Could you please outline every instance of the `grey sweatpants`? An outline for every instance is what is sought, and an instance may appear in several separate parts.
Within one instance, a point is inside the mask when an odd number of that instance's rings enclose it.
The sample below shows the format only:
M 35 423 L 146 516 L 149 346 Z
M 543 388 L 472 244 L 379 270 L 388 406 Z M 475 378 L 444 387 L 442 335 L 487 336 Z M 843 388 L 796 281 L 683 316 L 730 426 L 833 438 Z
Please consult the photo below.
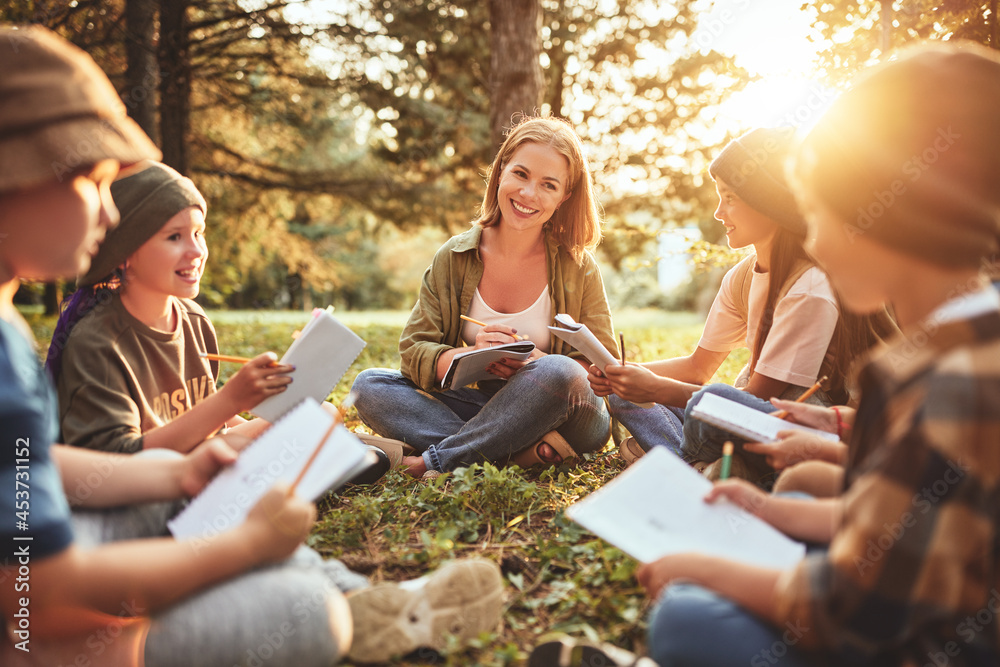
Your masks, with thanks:
M 334 665 L 344 653 L 333 637 L 327 603 L 330 596 L 367 586 L 367 578 L 351 571 L 338 560 L 325 560 L 307 546 L 301 546 L 287 561 L 250 571 L 202 591 L 153 616 L 145 642 L 144 654 L 146 667 L 256 667 L 294 665 L 304 667 Z M 115 541 L 166 536 L 166 521 L 182 507 L 182 503 L 152 503 L 125 508 L 97 511 L 73 511 L 73 527 L 76 544 L 84 548 Z M 123 614 L 142 614 L 142 610 L 128 609 L 129 601 L 123 601 Z

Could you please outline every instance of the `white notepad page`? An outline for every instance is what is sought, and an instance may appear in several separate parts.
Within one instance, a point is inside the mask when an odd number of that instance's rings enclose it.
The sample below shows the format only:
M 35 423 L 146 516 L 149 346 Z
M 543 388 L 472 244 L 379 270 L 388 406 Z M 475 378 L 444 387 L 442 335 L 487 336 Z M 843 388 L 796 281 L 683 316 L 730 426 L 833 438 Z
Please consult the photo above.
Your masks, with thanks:
M 585 324 L 577 323 L 569 314 L 558 314 L 555 318 L 557 326 L 549 326 L 548 329 L 555 335 L 583 354 L 586 359 L 596 366 L 603 372 L 607 365 L 620 365 L 620 360 L 614 357 L 600 342 Z
M 335 417 L 311 399 L 306 399 L 270 427 L 241 452 L 236 462 L 219 473 L 167 526 L 178 540 L 217 534 L 241 524 L 260 498 L 279 480 L 291 483 L 296 479 Z M 332 487 L 347 481 L 368 464 L 365 447 L 361 441 L 340 424 L 333 432 L 296 488 L 296 495 L 313 501 Z
M 804 545 L 791 539 L 750 513 L 728 502 L 707 503 L 702 499 L 712 486 L 709 481 L 675 455 L 660 446 L 654 448 L 607 485 L 567 509 L 566 514 L 573 520 L 643 563 L 651 563 L 668 554 L 695 552 L 722 557 L 759 566 L 784 569 L 794 566 L 806 554 Z
M 251 410 L 254 415 L 273 422 L 291 408 L 307 397 L 323 402 L 366 346 L 366 342 L 325 310 L 315 309 L 313 316 L 279 362 L 294 365 L 297 369 L 290 374 L 292 382 L 285 391 L 266 399 Z

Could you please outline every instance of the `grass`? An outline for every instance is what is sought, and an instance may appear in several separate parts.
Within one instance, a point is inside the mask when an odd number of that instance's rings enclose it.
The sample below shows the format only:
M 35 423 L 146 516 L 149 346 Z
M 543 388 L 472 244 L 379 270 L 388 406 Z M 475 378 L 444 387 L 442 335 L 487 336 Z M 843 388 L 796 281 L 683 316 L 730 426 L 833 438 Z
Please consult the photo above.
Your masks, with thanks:
M 610 446 L 578 465 L 541 470 L 499 469 L 489 465 L 460 469 L 430 482 L 418 481 L 394 471 L 373 487 L 351 489 L 320 500 L 320 517 L 308 543 L 326 557 L 336 557 L 374 581 L 393 581 L 420 576 L 441 563 L 457 557 L 476 555 L 490 558 L 501 566 L 507 585 L 506 607 L 501 626 L 466 647 L 451 647 L 438 657 L 409 657 L 399 665 L 481 665 L 485 667 L 520 664 L 543 634 L 555 631 L 609 641 L 626 648 L 642 650 L 648 601 L 634 579 L 635 561 L 565 518 L 564 508 L 610 481 L 624 466 Z M 624 310 L 615 314 L 617 328 L 625 332 L 628 359 L 639 361 L 688 354 L 696 345 L 703 325 L 696 315 L 648 310 Z M 291 341 L 290 332 L 306 322 L 308 315 L 297 312 L 239 312 L 211 312 L 223 353 L 248 356 L 270 349 L 280 354 Z M 335 404 L 343 400 L 359 370 L 375 366 L 398 368 L 397 340 L 408 313 L 403 311 L 339 312 L 336 316 L 368 342 L 366 349 L 330 395 Z M 25 314 L 44 350 L 55 321 L 35 313 Z M 745 361 L 745 353 L 731 355 L 715 379 L 730 382 Z M 225 381 L 237 368 L 224 363 L 220 380 Z M 352 410 L 346 422 L 353 429 L 363 428 Z

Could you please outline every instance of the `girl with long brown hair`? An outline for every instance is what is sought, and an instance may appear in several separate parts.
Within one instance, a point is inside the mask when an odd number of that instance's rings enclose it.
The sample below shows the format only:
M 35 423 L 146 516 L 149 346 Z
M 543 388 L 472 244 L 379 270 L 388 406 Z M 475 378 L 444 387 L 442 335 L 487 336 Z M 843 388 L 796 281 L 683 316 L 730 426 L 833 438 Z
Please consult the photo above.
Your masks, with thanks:
M 695 351 L 686 357 L 606 368 L 606 375 L 592 366 L 589 377 L 596 394 L 609 397 L 612 412 L 632 434 L 621 446 L 622 455 L 631 462 L 656 445 L 667 446 L 691 463 L 709 463 L 719 458 L 724 440 L 739 442 L 732 434 L 685 417 L 685 405 L 689 411 L 706 392 L 716 393 L 759 410 L 774 411 L 768 400 L 773 397 L 796 398 L 825 374 L 829 381 L 814 400 L 829 404 L 850 401 L 849 368 L 851 361 L 895 328 L 888 316 L 844 316 L 824 273 L 812 263 L 804 251 L 805 223 L 784 180 L 783 165 L 793 134 L 792 128 L 754 130 L 729 143 L 710 167 L 720 199 L 715 216 L 725 226 L 728 243 L 733 249 L 753 246 L 755 251 L 727 273 L 707 318 L 705 329 Z M 733 385 L 707 384 L 733 349 L 744 345 L 751 351 L 750 360 Z M 765 476 L 771 470 L 763 456 L 745 453 L 753 477 Z M 657 404 L 649 410 L 638 405 L 646 401 Z

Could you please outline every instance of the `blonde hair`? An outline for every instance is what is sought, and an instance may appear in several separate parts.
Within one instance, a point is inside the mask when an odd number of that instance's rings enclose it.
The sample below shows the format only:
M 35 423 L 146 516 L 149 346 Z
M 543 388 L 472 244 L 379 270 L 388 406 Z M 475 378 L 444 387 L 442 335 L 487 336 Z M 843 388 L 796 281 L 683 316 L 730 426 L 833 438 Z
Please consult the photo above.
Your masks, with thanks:
M 569 167 L 568 199 L 560 205 L 546 224 L 556 242 L 567 250 L 579 265 L 582 261 L 584 253 L 597 247 L 602 237 L 599 205 L 594 197 L 591 173 L 578 136 L 567 121 L 552 117 L 525 117 L 510 130 L 487 173 L 487 185 L 479 216 L 474 222 L 486 228 L 498 224 L 501 216 L 498 192 L 500 177 L 516 150 L 527 142 L 550 147 L 565 158 Z

